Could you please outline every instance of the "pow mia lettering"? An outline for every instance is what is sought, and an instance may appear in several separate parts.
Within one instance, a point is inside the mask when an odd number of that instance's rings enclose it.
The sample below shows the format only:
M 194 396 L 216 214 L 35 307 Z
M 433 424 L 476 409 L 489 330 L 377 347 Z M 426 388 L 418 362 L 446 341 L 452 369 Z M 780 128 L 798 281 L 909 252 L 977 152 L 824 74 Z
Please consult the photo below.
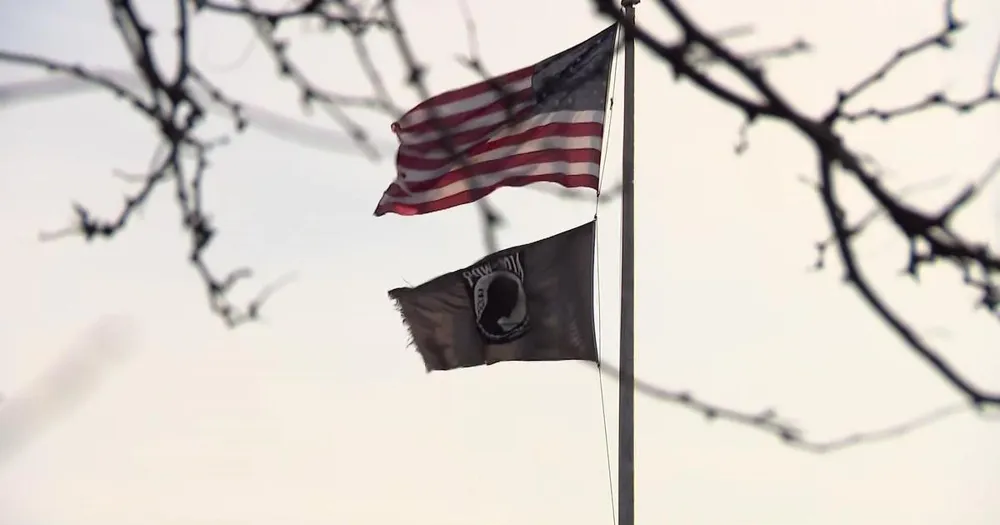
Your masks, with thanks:
M 523 336 L 529 327 L 527 300 L 524 288 L 524 269 L 520 253 L 513 253 L 482 263 L 463 272 L 462 276 L 465 281 L 475 315 L 478 331 L 488 343 L 504 343 L 513 341 Z

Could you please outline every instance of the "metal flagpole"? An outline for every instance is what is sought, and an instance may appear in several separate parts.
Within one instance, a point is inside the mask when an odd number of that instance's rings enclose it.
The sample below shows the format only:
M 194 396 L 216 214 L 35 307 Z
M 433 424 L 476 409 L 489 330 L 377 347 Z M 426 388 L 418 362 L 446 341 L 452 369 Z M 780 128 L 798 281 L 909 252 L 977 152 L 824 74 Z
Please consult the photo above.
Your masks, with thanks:
M 623 184 L 622 192 L 621 271 L 621 292 L 619 386 L 619 441 L 618 486 L 619 510 L 618 525 L 634 525 L 634 299 L 634 102 L 634 39 L 624 34 L 624 122 L 622 164 Z M 634 7 L 641 0 L 621 0 L 625 18 L 631 24 L 635 23 Z

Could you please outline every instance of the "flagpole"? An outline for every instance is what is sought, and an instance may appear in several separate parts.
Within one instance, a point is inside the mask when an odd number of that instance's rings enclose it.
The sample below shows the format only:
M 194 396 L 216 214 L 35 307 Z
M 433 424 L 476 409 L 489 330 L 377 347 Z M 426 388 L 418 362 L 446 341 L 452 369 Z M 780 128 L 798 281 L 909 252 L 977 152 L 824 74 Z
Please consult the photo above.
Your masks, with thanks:
M 618 525 L 634 525 L 634 298 L 634 109 L 634 40 L 626 33 L 624 43 L 624 121 L 622 166 L 623 186 L 622 190 L 621 273 L 621 292 L 619 384 L 619 434 L 618 489 L 619 506 Z M 634 7 L 641 0 L 621 0 L 625 18 L 630 25 L 635 23 Z

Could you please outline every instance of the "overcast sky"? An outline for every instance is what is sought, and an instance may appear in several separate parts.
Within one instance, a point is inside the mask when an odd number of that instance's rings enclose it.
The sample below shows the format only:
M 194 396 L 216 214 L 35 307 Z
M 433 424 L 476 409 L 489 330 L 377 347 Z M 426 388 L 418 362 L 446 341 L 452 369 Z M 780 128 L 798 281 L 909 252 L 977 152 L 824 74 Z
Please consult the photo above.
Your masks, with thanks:
M 111 215 L 131 188 L 112 171 L 143 171 L 155 145 L 149 125 L 109 95 L 83 94 L 0 107 L 0 291 L 0 392 L 22 413 L 0 412 L 0 523 L 14 525 L 222 525 L 611 523 L 607 446 L 615 452 L 616 383 L 604 381 L 606 412 L 602 417 L 600 381 L 592 367 L 574 363 L 511 364 L 427 375 L 385 291 L 467 265 L 485 253 L 473 205 L 421 217 L 371 216 L 394 171 L 388 161 L 371 162 L 329 136 L 329 151 L 299 146 L 253 130 L 216 154 L 206 192 L 220 235 L 208 258 L 219 269 L 248 263 L 257 271 L 256 286 L 292 273 L 297 279 L 267 304 L 264 322 L 229 332 L 209 314 L 197 274 L 184 262 L 187 245 L 167 186 L 115 242 L 87 245 L 75 238 L 41 245 L 37 232 L 67 225 L 74 200 Z M 798 178 L 815 176 L 812 149 L 786 126 L 764 123 L 752 129 L 748 154 L 733 156 L 741 115 L 673 77 L 644 51 L 637 57 L 637 373 L 646 380 L 744 410 L 773 408 L 817 441 L 892 424 L 962 400 L 879 323 L 854 293 L 842 285 L 837 266 L 811 273 L 815 243 L 829 232 L 816 195 Z M 1000 425 L 963 414 L 904 438 L 823 456 L 797 451 L 756 430 L 707 421 L 685 409 L 640 396 L 636 416 L 637 523 L 782 525 L 995 524 L 1000 517 Z M 732 42 L 754 50 L 806 36 L 816 51 L 772 64 L 768 75 L 800 107 L 817 115 L 846 86 L 873 69 L 896 48 L 936 29 L 942 21 L 939 0 L 747 1 L 685 2 L 704 27 L 720 30 L 752 23 L 756 34 Z M 864 124 L 847 130 L 848 143 L 877 158 L 890 185 L 925 184 L 915 200 L 937 205 L 999 155 L 1000 107 L 961 119 L 941 110 L 890 125 Z M 972 308 L 974 295 L 959 288 L 953 271 L 929 272 L 920 287 L 897 275 L 907 252 L 894 231 L 878 225 L 861 244 L 872 277 L 925 334 L 974 380 L 1000 389 L 996 321 Z M 483 57 L 493 73 L 522 67 L 577 43 L 606 26 L 585 0 L 470 0 Z M 100 67 L 125 68 L 128 64 L 103 2 L 0 0 L 0 46 Z M 972 23 L 950 54 L 932 53 L 902 69 L 865 103 L 910 102 L 941 88 L 962 98 L 981 92 L 988 62 L 1000 38 L 1000 5 L 992 0 L 958 0 L 959 14 Z M 285 115 L 299 118 L 296 92 L 273 77 L 274 67 L 261 47 L 246 53 L 252 32 L 238 21 L 205 17 L 198 25 L 194 56 L 231 95 Z M 467 44 L 457 0 L 424 0 L 400 5 L 435 93 L 475 80 L 454 58 Z M 498 191 L 495 203 L 511 213 L 500 240 L 504 246 L 534 241 L 592 218 L 593 202 L 564 202 L 525 188 Z M 292 51 L 317 82 L 349 92 L 365 88 L 348 46 L 305 27 Z M 599 223 L 600 334 L 606 359 L 617 360 L 618 206 L 602 207 Z M 998 188 L 961 222 L 969 233 L 998 241 Z M 388 41 L 375 39 L 373 50 L 402 106 L 416 103 Z M 605 185 L 620 178 L 620 110 L 615 110 Z M 89 382 L 68 393 L 76 406 L 36 405 L 81 372 Z M 385 153 L 392 154 L 388 117 L 364 117 Z M 654 1 L 639 5 L 639 23 L 668 31 Z M 170 27 L 170 4 L 145 0 L 142 13 Z M 32 72 L 2 67 L 0 83 L 39 78 Z M 859 215 L 867 204 L 851 196 Z M 333 127 L 319 115 L 310 124 Z M 601 417 L 612 427 L 607 443 Z

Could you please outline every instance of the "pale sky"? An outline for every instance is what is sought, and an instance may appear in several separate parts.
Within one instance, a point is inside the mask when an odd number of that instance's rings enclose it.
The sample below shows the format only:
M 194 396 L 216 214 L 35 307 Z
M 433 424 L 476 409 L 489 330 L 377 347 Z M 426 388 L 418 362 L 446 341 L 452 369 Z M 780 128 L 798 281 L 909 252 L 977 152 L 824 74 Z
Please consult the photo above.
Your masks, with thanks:
M 604 442 L 599 378 L 593 368 L 577 363 L 521 363 L 427 375 L 385 291 L 465 266 L 485 253 L 473 205 L 420 217 L 371 216 L 394 170 L 388 161 L 372 162 L 331 141 L 329 152 L 298 146 L 255 130 L 216 153 L 206 192 L 221 233 L 208 258 L 216 267 L 249 264 L 259 273 L 252 287 L 292 273 L 297 279 L 266 306 L 264 322 L 228 332 L 208 311 L 200 281 L 184 260 L 187 247 L 168 186 L 115 242 L 86 245 L 75 238 L 41 245 L 37 232 L 67 225 L 75 199 L 105 214 L 115 213 L 129 187 L 111 172 L 144 170 L 155 144 L 147 124 L 109 95 L 87 94 L 0 108 L 0 231 L 5 271 L 0 273 L 0 390 L 12 405 L 55 393 L 42 387 L 68 358 L 91 362 L 95 388 L 77 390 L 75 407 L 50 416 L 0 457 L 0 525 L 222 525 L 612 523 L 606 447 L 616 450 L 617 384 L 604 380 L 611 443 Z M 903 421 L 962 399 L 894 337 L 841 282 L 837 266 L 812 274 L 813 245 L 829 232 L 816 195 L 797 179 L 814 174 L 813 150 L 787 127 L 766 122 L 753 129 L 747 155 L 732 155 L 741 115 L 681 82 L 643 50 L 637 57 L 637 375 L 654 383 L 747 411 L 772 408 L 820 441 Z M 852 525 L 993 524 L 1000 522 L 1000 426 L 965 414 L 900 439 L 822 456 L 791 449 L 758 430 L 707 421 L 689 410 L 639 396 L 636 411 L 636 513 L 638 524 Z M 703 26 L 720 30 L 751 23 L 757 34 L 733 42 L 754 50 L 806 36 L 816 51 L 770 64 L 769 76 L 794 102 L 814 114 L 828 107 L 836 92 L 872 70 L 899 47 L 939 27 L 939 0 L 734 1 L 685 2 Z M 937 111 L 886 126 L 872 122 L 846 130 L 848 143 L 878 158 L 892 187 L 933 183 L 913 197 L 926 205 L 940 204 L 999 155 L 1000 106 L 968 118 Z M 1000 367 L 995 319 L 972 308 L 974 299 L 951 270 L 929 271 L 920 287 L 897 275 L 907 252 L 896 234 L 880 224 L 861 243 L 869 272 L 903 312 L 971 378 L 996 390 Z M 483 56 L 492 73 L 523 67 L 581 41 L 606 26 L 586 0 L 471 0 Z M 103 2 L 0 0 L 0 47 L 105 67 L 128 66 Z M 978 94 L 1000 35 L 1000 5 L 993 0 L 958 0 L 959 15 L 972 23 L 950 54 L 932 53 L 902 69 L 864 103 L 907 103 L 942 88 L 960 97 Z M 203 18 L 195 57 L 234 96 L 287 115 L 299 117 L 295 90 L 273 78 L 274 67 L 259 46 L 241 63 L 251 30 L 237 21 Z M 458 0 L 401 2 L 419 56 L 431 66 L 430 85 L 437 93 L 476 79 L 453 59 L 467 48 Z M 590 219 L 593 203 L 560 201 L 527 189 L 506 189 L 495 194 L 511 223 L 500 233 L 503 246 L 530 242 Z M 364 89 L 348 46 L 304 27 L 292 50 L 318 83 L 348 91 Z M 618 205 L 600 210 L 600 335 L 606 360 L 617 360 Z M 997 241 L 999 187 L 963 217 L 968 233 Z M 403 107 L 415 103 L 388 40 L 375 40 L 374 51 Z M 616 107 L 605 185 L 620 177 L 620 109 Z M 655 2 L 647 0 L 637 10 L 639 23 L 668 31 Z M 367 117 L 373 133 L 391 154 L 390 117 Z M 142 13 L 170 26 L 170 3 L 145 0 Z M 13 417 L 0 410 L 0 443 L 13 442 Z M 35 78 L 34 72 L 4 67 L 0 83 Z M 854 199 L 854 214 L 868 210 L 865 201 Z M 318 114 L 310 123 L 334 126 Z

